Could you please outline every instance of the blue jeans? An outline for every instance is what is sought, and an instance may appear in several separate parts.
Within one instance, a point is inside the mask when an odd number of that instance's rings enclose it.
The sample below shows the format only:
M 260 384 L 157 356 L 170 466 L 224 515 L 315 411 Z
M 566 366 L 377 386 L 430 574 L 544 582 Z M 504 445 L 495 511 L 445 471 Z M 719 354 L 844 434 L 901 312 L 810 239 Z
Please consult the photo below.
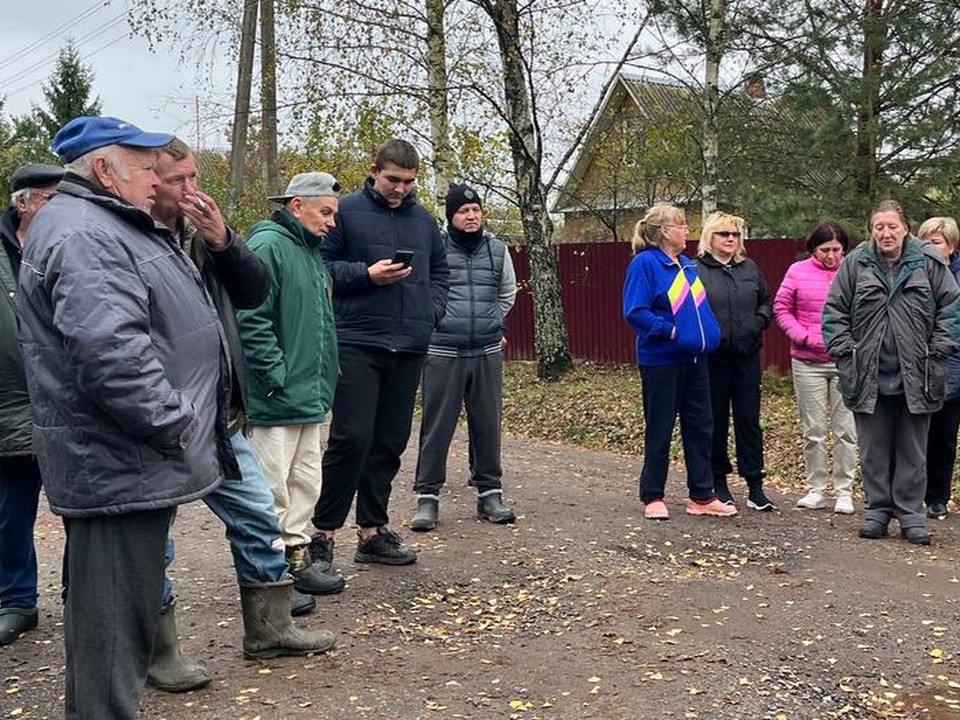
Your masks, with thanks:
M 226 535 L 232 551 L 239 586 L 252 586 L 281 581 L 288 573 L 279 521 L 274 509 L 272 493 L 267 485 L 258 460 L 249 442 L 242 432 L 236 432 L 230 438 L 241 472 L 241 481 L 226 480 L 202 500 L 225 523 Z M 168 538 L 165 560 L 168 567 L 173 561 L 175 552 L 172 538 Z M 172 588 L 168 576 L 165 581 L 164 605 L 172 600 Z
M 38 594 L 37 583 L 37 561 L 34 542 L 34 530 L 41 484 L 40 471 L 34 458 L 26 456 L 0 458 L 0 607 L 27 609 L 36 607 Z

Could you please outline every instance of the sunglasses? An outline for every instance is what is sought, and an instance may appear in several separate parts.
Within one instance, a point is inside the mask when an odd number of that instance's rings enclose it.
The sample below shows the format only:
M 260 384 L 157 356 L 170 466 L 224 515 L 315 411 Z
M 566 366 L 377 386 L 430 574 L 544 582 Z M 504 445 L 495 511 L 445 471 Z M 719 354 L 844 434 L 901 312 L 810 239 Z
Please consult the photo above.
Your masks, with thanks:
M 738 239 L 742 237 L 742 233 L 738 231 L 716 231 L 712 234 L 720 236 L 724 238 L 728 238 L 732 237 Z

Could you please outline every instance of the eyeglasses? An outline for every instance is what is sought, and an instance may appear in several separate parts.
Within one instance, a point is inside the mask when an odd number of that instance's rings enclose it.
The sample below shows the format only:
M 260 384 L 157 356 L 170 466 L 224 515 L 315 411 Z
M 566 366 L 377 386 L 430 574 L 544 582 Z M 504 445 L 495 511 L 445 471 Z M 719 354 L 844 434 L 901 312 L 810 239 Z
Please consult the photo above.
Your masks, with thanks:
M 738 239 L 742 237 L 742 233 L 738 231 L 714 231 L 714 235 L 720 236 L 724 238 L 728 238 L 732 237 Z

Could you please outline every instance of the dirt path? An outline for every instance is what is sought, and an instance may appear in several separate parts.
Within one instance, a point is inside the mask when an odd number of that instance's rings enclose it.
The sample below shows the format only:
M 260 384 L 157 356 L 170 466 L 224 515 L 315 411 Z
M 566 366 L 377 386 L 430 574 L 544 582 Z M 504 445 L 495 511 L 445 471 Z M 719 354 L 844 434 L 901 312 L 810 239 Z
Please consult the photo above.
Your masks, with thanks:
M 420 563 L 407 569 L 353 566 L 351 533 L 341 533 L 336 562 L 349 581 L 342 596 L 320 600 L 318 610 L 305 624 L 337 630 L 340 647 L 328 656 L 257 663 L 242 660 L 240 611 L 230 558 L 218 521 L 200 503 L 184 509 L 176 525 L 178 616 L 185 649 L 208 664 L 215 678 L 208 690 L 180 696 L 146 692 L 143 718 L 318 719 L 573 718 L 960 718 L 960 669 L 957 664 L 960 519 L 935 523 L 933 546 L 917 549 L 896 537 L 870 542 L 854 537 L 859 518 L 794 510 L 791 496 L 771 492 L 783 509 L 775 514 L 749 513 L 733 521 L 689 518 L 682 513 L 682 479 L 671 478 L 668 523 L 644 522 L 635 489 L 639 461 L 526 441 L 504 442 L 507 498 L 522 515 L 514 528 L 489 526 L 473 519 L 473 490 L 465 486 L 465 445 L 457 437 L 438 532 L 419 536 L 403 531 L 420 552 Z M 0 718 L 62 718 L 62 643 L 58 565 L 62 533 L 58 519 L 44 513 L 38 529 L 42 568 L 41 628 L 0 652 L 4 686 Z M 414 504 L 408 490 L 413 458 L 408 453 L 392 506 L 398 527 L 405 525 Z

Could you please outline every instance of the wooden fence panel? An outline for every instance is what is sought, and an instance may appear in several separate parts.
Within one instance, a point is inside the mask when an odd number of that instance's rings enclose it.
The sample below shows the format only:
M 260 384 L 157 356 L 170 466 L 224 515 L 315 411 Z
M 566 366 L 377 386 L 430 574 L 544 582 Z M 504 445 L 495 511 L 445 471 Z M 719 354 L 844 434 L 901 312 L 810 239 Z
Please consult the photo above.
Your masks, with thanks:
M 570 243 L 556 246 L 571 353 L 575 359 L 599 362 L 635 363 L 635 335 L 622 318 L 622 288 L 625 270 L 632 256 L 629 243 Z M 521 248 L 511 247 L 520 288 L 515 306 L 508 319 L 506 356 L 510 359 L 534 359 L 533 323 L 535 318 L 529 284 L 528 256 Z M 804 240 L 786 239 L 751 239 L 748 243 L 748 255 L 758 263 L 774 295 L 789 265 L 804 255 Z M 764 368 L 771 367 L 784 374 L 790 373 L 789 340 L 774 323 L 765 333 L 761 358 Z M 694 256 L 697 243 L 689 242 L 686 254 Z

